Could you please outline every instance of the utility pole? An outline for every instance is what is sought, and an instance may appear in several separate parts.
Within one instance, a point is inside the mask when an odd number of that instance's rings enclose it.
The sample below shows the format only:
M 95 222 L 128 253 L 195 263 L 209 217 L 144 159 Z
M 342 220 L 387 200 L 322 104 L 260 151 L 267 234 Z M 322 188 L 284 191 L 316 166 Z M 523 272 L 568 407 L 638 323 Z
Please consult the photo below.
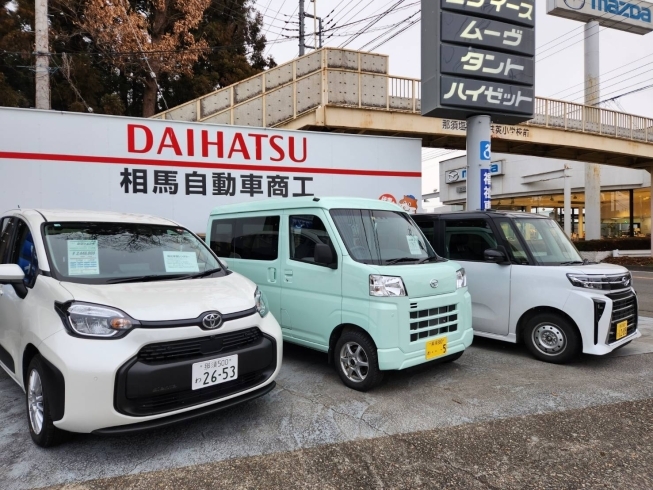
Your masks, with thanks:
M 299 56 L 303 56 L 305 53 L 305 43 L 304 22 L 305 13 L 304 10 L 304 0 L 299 0 Z
M 313 45 L 317 47 L 317 19 L 316 6 L 317 0 L 312 0 L 314 5 L 313 11 L 314 29 L 314 41 Z
M 41 109 L 50 110 L 49 63 L 48 21 L 48 9 L 47 0 L 35 0 L 35 52 L 36 56 L 35 71 L 35 104 L 37 109 Z
M 316 12 L 316 0 L 311 0 L 314 4 L 314 13 L 313 15 L 305 13 L 304 0 L 299 0 L 299 55 L 302 56 L 305 54 L 305 48 L 310 48 L 316 50 L 322 47 L 323 39 L 322 40 L 323 30 L 322 23 L 323 19 L 321 17 L 317 17 Z M 314 42 L 313 46 L 307 45 L 305 43 L 305 31 L 304 20 L 306 17 L 313 18 L 314 22 Z M 319 30 L 317 29 L 319 24 Z
M 599 36 L 600 26 L 598 21 L 590 21 L 585 24 L 584 31 L 584 50 L 585 106 L 596 107 L 596 110 L 588 109 L 585 117 L 588 124 L 601 124 L 598 106 L 600 99 L 600 88 L 599 83 L 600 77 Z M 585 163 L 585 238 L 589 240 L 601 238 L 601 218 L 600 214 L 601 206 L 601 199 L 600 164 Z M 579 221 L 583 217 L 579 213 Z

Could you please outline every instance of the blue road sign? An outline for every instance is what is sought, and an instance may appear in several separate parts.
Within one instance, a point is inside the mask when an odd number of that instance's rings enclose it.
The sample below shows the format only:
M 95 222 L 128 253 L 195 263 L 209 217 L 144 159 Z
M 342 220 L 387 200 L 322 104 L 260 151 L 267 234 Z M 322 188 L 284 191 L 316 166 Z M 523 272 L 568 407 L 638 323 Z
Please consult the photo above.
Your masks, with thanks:
M 491 174 L 489 169 L 481 169 L 481 189 L 480 187 L 481 197 L 480 201 L 481 203 L 481 210 L 491 209 Z
M 491 159 L 491 145 L 490 141 L 481 141 L 480 144 L 480 159 L 483 161 L 490 161 Z

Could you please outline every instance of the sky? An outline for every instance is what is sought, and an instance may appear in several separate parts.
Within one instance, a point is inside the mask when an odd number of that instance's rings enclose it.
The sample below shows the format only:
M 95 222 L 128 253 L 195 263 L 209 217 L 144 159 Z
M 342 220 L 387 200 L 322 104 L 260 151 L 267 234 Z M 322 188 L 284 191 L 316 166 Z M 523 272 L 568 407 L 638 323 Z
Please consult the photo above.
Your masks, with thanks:
M 317 0 L 316 4 L 305 0 L 305 12 L 313 14 L 315 4 L 317 15 L 324 19 L 325 37 L 324 45 L 376 52 L 389 55 L 390 75 L 420 78 L 420 29 L 419 16 L 420 2 L 416 0 Z M 535 91 L 537 96 L 582 103 L 584 98 L 583 87 L 584 58 L 583 23 L 547 15 L 545 0 L 536 0 L 536 82 Z M 599 32 L 601 101 L 653 84 L 653 34 L 639 35 L 602 27 Z M 270 43 L 266 53 L 272 55 L 278 65 L 298 56 L 298 40 L 286 37 L 298 35 L 298 0 L 257 0 L 255 6 L 264 16 L 264 31 Z M 606 102 L 600 107 L 653 118 L 653 87 Z M 423 192 L 432 192 L 437 186 L 437 161 L 443 158 L 450 158 L 461 153 L 442 155 L 425 149 L 423 153 L 424 169 Z M 364 34 L 358 35 L 361 29 L 376 19 L 351 23 L 383 12 L 399 2 L 397 9 L 379 20 Z M 313 19 L 306 19 L 307 44 L 313 44 Z M 376 45 L 397 34 L 380 46 Z

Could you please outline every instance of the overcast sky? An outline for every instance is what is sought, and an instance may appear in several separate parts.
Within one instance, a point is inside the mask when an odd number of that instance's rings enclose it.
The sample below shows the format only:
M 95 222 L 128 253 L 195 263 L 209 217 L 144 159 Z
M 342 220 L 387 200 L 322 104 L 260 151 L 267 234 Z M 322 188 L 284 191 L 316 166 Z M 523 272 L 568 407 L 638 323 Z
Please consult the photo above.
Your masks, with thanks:
M 545 0 L 536 0 L 536 96 L 583 103 L 583 23 L 547 15 Z M 336 47 L 347 42 L 346 48 L 368 50 L 419 18 L 420 2 L 415 0 L 404 0 L 397 11 L 382 18 L 364 34 L 354 38 L 373 19 L 336 30 L 332 28 L 382 13 L 399 0 L 317 0 L 317 15 L 325 19 L 326 37 L 325 45 Z M 653 33 L 643 36 L 601 27 L 600 40 L 601 101 L 653 84 Z M 284 36 L 297 36 L 297 22 L 298 0 L 257 0 L 256 7 L 264 15 L 265 29 L 270 43 L 268 54 L 272 54 L 278 64 L 289 61 L 298 55 L 298 41 Z M 420 26 L 419 22 L 372 51 L 389 55 L 390 73 L 394 75 L 420 78 Z M 601 107 L 653 118 L 653 87 L 606 103 Z M 437 186 L 437 159 L 425 162 L 423 190 L 430 193 Z M 312 43 L 313 24 L 311 19 L 306 20 L 307 45 Z M 305 0 L 306 13 L 313 13 L 314 3 Z M 424 151 L 427 158 L 429 149 Z

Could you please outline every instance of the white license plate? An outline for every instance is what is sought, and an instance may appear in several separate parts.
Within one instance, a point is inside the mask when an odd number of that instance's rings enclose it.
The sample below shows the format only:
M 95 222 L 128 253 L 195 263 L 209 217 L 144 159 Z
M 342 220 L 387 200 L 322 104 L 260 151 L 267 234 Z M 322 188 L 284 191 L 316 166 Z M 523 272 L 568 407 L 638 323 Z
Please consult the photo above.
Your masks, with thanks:
M 229 381 L 237 379 L 238 375 L 238 355 L 224 357 L 200 362 L 192 364 L 192 390 L 204 388 Z

